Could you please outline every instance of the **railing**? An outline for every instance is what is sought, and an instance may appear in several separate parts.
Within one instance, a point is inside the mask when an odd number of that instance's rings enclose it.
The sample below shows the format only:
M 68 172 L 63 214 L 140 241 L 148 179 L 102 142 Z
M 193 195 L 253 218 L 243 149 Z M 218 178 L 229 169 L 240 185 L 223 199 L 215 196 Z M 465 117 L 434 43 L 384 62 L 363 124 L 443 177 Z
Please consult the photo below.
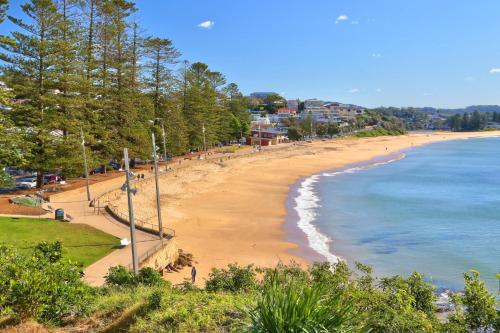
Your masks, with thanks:
M 162 248 L 165 246 L 166 246 L 167 243 L 159 243 L 149 250 L 138 257 L 138 261 L 139 265 L 144 262 L 150 258 L 155 254 Z M 133 264 L 129 264 L 127 267 L 129 271 L 132 271 L 133 269 Z
M 138 218 L 134 218 L 134 224 L 137 229 L 156 235 L 159 235 L 159 226 L 155 224 L 148 222 Z M 106 211 L 116 219 L 122 223 L 129 225 L 129 218 L 128 214 L 125 214 L 119 211 L 115 205 L 108 203 L 106 206 Z M 175 230 L 170 228 L 162 227 L 162 237 L 169 239 L 175 236 Z

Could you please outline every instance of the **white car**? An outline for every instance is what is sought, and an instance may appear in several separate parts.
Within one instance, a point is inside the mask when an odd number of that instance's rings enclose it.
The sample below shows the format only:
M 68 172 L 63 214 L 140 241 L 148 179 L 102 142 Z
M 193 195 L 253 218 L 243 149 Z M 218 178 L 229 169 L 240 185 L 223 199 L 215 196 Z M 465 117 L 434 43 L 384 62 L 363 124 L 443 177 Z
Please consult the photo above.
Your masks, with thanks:
M 16 188 L 21 189 L 31 189 L 36 187 L 37 183 L 36 178 L 21 178 L 16 181 Z

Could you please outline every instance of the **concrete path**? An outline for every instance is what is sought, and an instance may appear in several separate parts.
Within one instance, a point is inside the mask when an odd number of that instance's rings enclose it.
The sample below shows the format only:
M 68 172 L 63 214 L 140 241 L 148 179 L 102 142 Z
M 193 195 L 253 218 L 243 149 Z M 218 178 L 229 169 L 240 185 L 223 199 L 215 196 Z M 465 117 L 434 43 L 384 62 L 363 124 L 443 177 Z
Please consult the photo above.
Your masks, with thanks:
M 86 224 L 121 239 L 126 238 L 130 241 L 130 228 L 116 220 L 108 214 L 102 211 L 98 214 L 94 212 L 94 208 L 89 206 L 86 196 L 85 187 L 50 196 L 50 205 L 53 210 L 61 208 L 72 217 L 71 223 L 77 223 Z M 131 247 L 130 245 L 114 251 L 86 268 L 84 280 L 91 285 L 98 286 L 103 284 L 107 273 L 110 267 L 121 265 L 127 267 L 132 264 Z M 137 247 L 138 257 L 144 256 L 148 251 L 152 251 L 160 244 L 159 237 L 136 229 Z M 109 190 L 118 187 L 124 180 L 124 176 L 108 180 L 91 185 L 91 193 L 92 197 L 96 197 Z

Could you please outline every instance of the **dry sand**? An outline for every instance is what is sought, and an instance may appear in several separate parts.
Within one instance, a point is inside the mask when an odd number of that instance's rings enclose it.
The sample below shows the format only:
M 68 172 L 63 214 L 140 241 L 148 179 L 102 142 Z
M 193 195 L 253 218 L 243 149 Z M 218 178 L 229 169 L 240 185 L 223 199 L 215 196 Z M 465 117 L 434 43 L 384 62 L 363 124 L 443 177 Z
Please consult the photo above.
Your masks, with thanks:
M 307 264 L 306 258 L 290 253 L 299 246 L 285 240 L 285 231 L 283 227 L 287 210 L 285 203 L 291 186 L 301 178 L 324 170 L 328 170 L 367 160 L 404 149 L 434 142 L 470 137 L 499 136 L 500 132 L 464 133 L 434 132 L 392 137 L 383 137 L 359 139 L 349 138 L 298 144 L 289 144 L 243 156 L 232 156 L 221 163 L 220 159 L 205 161 L 161 177 L 161 200 L 164 225 L 175 229 L 177 242 L 181 249 L 194 255 L 199 281 L 207 277 L 212 267 L 224 267 L 231 263 L 243 265 L 272 266 L 281 261 L 287 263 L 292 260 L 300 264 Z M 156 221 L 155 191 L 153 184 L 144 187 L 134 199 L 135 211 L 139 218 Z M 168 274 L 168 279 L 177 284 L 190 275 L 188 268 L 179 273 Z M 116 202 L 122 212 L 126 212 L 126 201 L 124 195 Z

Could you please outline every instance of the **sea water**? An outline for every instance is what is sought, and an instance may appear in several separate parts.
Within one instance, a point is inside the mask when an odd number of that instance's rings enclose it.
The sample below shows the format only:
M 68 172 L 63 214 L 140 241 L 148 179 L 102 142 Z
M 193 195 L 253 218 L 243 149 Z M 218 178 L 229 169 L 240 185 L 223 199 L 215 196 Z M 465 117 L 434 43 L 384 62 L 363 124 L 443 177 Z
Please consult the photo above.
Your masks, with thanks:
M 357 261 L 372 265 L 377 276 L 408 275 L 415 271 L 423 273 L 427 279 L 439 287 L 460 290 L 463 286 L 463 272 L 473 269 L 479 271 L 491 291 L 496 291 L 498 283 L 495 277 L 500 268 L 500 138 L 481 138 L 434 143 L 338 170 L 324 172 L 305 178 L 298 184 L 297 195 L 294 199 L 294 209 L 298 218 L 298 227 L 305 233 L 308 245 L 326 260 L 334 262 L 340 257 L 352 264 Z

